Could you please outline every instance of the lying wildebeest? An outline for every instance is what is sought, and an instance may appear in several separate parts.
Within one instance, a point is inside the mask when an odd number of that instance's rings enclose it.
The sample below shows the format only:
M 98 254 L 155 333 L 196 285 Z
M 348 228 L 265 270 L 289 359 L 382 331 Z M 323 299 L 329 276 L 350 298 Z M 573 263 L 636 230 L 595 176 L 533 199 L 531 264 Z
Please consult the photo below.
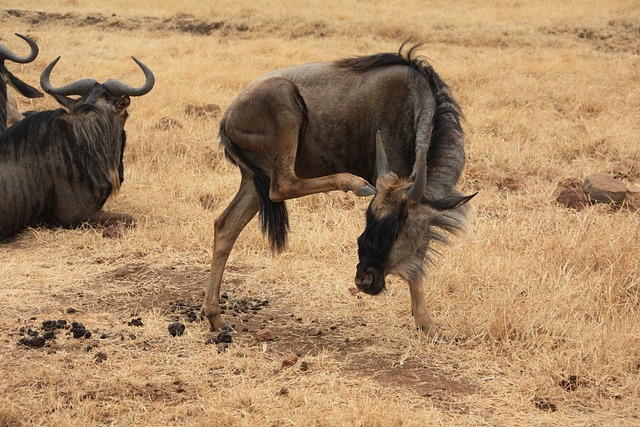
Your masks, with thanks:
M 34 60 L 37 56 L 39 52 L 37 44 L 31 39 L 25 36 L 16 33 L 16 35 L 24 40 L 29 44 L 31 51 L 28 55 L 20 56 L 10 51 L 7 47 L 0 45 L 0 132 L 3 132 L 9 126 L 23 118 L 22 114 L 18 111 L 16 100 L 7 94 L 7 84 L 11 85 L 21 94 L 26 97 L 31 98 L 41 97 L 44 95 L 36 89 L 17 78 L 8 70 L 4 64 L 5 59 L 18 63 L 28 63 Z
M 104 224 L 117 222 L 132 223 L 130 215 L 106 212 L 101 209 L 108 197 L 118 190 L 123 180 L 123 157 L 126 137 L 124 127 L 131 96 L 140 96 L 149 92 L 155 84 L 154 74 L 143 63 L 133 58 L 145 74 L 146 82 L 136 89 L 112 78 L 101 84 L 92 79 L 83 79 L 58 88 L 53 87 L 50 82 L 50 73 L 60 58 L 58 56 L 42 73 L 40 83 L 44 91 L 52 95 L 64 108 L 36 113 L 27 117 L 0 135 L 0 230 L 0 238 L 11 236 L 27 226 L 43 224 L 71 227 L 87 222 Z M 70 95 L 80 95 L 78 99 L 69 98 Z
M 366 228 L 358 240 L 359 261 L 355 281 L 359 290 L 375 295 L 384 289 L 386 274 L 398 274 L 409 282 L 415 324 L 432 338 L 439 330 L 426 312 L 424 298 L 424 262 L 429 260 L 430 241 L 447 242 L 447 233 L 455 234 L 466 228 L 469 197 L 462 196 L 455 188 L 465 163 L 464 138 L 460 123 L 461 113 L 448 88 L 432 67 L 414 56 L 418 46 L 405 50 L 403 44 L 398 53 L 384 53 L 325 63 L 313 63 L 271 72 L 249 84 L 227 108 L 220 125 L 221 143 L 229 160 L 240 168 L 242 177 L 238 193 L 230 204 L 215 221 L 213 257 L 202 310 L 213 330 L 225 327 L 219 308 L 219 292 L 224 269 L 231 250 L 241 230 L 259 211 L 263 229 L 276 252 L 285 246 L 289 218 L 283 200 L 331 190 L 349 190 L 360 196 L 375 195 L 367 211 Z M 368 182 L 376 182 L 375 189 Z

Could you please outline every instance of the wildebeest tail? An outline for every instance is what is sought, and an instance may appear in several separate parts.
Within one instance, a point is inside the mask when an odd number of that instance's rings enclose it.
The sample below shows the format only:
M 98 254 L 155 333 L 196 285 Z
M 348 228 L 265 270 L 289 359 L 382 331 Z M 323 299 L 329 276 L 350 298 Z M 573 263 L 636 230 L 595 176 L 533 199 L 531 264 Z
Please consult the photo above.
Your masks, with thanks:
M 244 156 L 236 143 L 230 138 L 225 129 L 225 121 L 221 120 L 219 133 L 221 145 L 224 149 L 226 158 L 235 165 L 248 171 L 252 174 L 255 187 L 259 197 L 260 205 L 259 217 L 263 234 L 267 234 L 271 248 L 275 252 L 281 252 L 286 247 L 287 237 L 289 229 L 288 213 L 285 202 L 273 202 L 269 197 L 270 179 L 266 173 L 260 168 L 253 164 Z

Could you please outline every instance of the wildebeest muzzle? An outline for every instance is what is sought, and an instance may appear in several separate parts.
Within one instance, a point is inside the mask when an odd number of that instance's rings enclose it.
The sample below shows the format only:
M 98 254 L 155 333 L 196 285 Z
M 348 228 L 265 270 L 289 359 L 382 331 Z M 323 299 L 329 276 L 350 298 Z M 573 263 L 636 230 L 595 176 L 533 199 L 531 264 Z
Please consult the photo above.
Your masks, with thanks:
M 358 289 L 370 295 L 376 295 L 385 289 L 385 276 L 383 271 L 371 266 L 362 267 L 362 263 L 358 263 L 355 279 L 355 283 Z

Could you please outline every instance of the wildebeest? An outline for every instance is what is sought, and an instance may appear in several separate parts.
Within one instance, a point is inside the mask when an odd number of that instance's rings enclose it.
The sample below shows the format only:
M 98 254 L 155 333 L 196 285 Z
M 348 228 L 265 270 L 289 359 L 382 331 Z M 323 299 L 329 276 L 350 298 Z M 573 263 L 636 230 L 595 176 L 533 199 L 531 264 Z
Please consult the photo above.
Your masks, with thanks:
M 16 35 L 26 41 L 32 49 L 28 55 L 22 56 L 16 54 L 10 51 L 7 47 L 0 45 L 0 132 L 2 132 L 10 125 L 22 119 L 23 115 L 18 112 L 16 100 L 7 93 L 7 84 L 11 85 L 21 94 L 26 97 L 31 98 L 41 97 L 44 95 L 36 89 L 17 78 L 8 70 L 4 64 L 5 59 L 18 63 L 28 63 L 34 60 L 37 56 L 39 52 L 37 44 L 31 39 L 25 36 L 16 33 Z
M 383 53 L 323 63 L 313 63 L 271 72 L 252 82 L 233 100 L 221 120 L 219 135 L 227 158 L 240 168 L 242 178 L 238 194 L 215 221 L 213 255 L 202 311 L 214 331 L 225 326 L 219 310 L 219 292 L 224 269 L 231 250 L 241 230 L 259 211 L 263 230 L 268 236 L 273 250 L 278 251 L 284 248 L 289 225 L 284 200 L 332 190 L 352 191 L 359 196 L 375 195 L 368 207 L 366 228 L 358 240 L 359 261 L 355 281 L 358 288 L 370 294 L 380 293 L 385 286 L 384 275 L 395 273 L 409 281 L 415 323 L 429 336 L 435 336 L 438 330 L 425 309 L 423 282 L 423 263 L 427 260 L 431 241 L 447 242 L 447 233 L 456 233 L 466 228 L 469 197 L 462 196 L 455 188 L 465 163 L 464 138 L 460 122 L 462 114 L 448 87 L 429 64 L 415 56 L 420 44 L 406 49 L 404 44 L 397 53 Z
M 0 231 L 0 239 L 8 237 L 31 225 L 47 225 L 73 227 L 86 222 L 106 224 L 117 222 L 132 223 L 130 215 L 107 212 L 101 209 L 110 195 L 118 190 L 124 178 L 123 160 L 126 138 L 124 128 L 131 96 L 142 96 L 152 89 L 156 80 L 150 69 L 137 59 L 133 58 L 144 73 L 146 80 L 142 86 L 135 88 L 117 80 L 110 79 L 101 84 L 92 79 L 83 79 L 58 88 L 51 86 L 50 75 L 60 56 L 46 67 L 41 76 L 40 83 L 44 91 L 52 95 L 64 108 L 36 113 L 27 117 L 0 135 Z M 79 95 L 78 99 L 71 99 L 71 95 Z

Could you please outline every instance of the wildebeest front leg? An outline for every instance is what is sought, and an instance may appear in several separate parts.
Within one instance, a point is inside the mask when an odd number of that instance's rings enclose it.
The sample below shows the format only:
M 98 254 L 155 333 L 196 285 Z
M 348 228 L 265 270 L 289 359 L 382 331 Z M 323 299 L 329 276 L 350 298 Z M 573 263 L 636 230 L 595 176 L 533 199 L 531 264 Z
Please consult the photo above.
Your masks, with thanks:
M 243 171 L 242 181 L 238 192 L 230 204 L 214 222 L 214 242 L 210 273 L 207 282 L 202 310 L 202 314 L 209 320 L 212 331 L 221 330 L 225 325 L 220 312 L 220 288 L 225 267 L 230 253 L 237 238 L 242 230 L 259 210 L 259 198 L 250 175 Z
M 409 282 L 410 294 L 411 294 L 412 312 L 416 326 L 419 329 L 429 338 L 438 338 L 440 333 L 440 327 L 433 321 L 428 313 L 425 300 L 424 281 L 423 279 L 419 279 L 414 282 Z

